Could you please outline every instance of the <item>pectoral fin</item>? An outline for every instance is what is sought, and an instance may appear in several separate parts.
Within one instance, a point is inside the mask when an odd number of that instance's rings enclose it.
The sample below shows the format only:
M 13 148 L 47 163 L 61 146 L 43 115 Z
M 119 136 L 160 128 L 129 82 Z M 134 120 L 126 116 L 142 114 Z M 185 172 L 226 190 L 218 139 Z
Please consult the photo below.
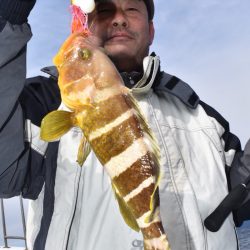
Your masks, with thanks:
M 119 207 L 121 214 L 122 215 L 124 220 L 129 227 L 138 232 L 140 231 L 140 229 L 135 218 L 128 207 L 124 200 L 119 194 L 116 190 L 115 186 L 112 183 L 113 191 L 114 189 L 115 196 L 118 202 Z
M 58 139 L 67 132 L 74 126 L 73 123 L 73 113 L 68 111 L 58 110 L 59 111 L 55 111 L 51 112 L 44 117 L 41 124 L 41 132 L 40 136 L 42 140 L 49 141 L 49 142 L 54 141 Z
M 83 137 L 79 146 L 78 152 L 77 161 L 80 166 L 82 166 L 85 161 L 91 150 L 91 148 L 89 142 L 85 139 L 87 138 Z

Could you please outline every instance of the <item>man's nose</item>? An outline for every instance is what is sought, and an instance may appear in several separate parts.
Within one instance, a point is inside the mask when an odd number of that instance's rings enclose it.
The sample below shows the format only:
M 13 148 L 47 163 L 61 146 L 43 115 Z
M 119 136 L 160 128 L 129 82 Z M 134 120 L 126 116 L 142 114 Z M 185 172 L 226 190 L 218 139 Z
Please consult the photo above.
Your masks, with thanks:
M 113 19 L 112 24 L 115 27 L 128 27 L 128 21 L 125 14 L 122 10 L 117 10 L 115 14 Z

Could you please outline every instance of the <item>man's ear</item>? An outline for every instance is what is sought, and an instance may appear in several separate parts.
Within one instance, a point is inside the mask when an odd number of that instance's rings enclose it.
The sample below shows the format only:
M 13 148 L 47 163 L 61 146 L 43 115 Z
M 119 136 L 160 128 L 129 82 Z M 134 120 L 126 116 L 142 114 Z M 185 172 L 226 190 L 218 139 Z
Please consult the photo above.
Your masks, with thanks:
M 153 21 L 149 21 L 149 43 L 150 41 L 149 45 L 151 45 L 153 43 L 154 37 L 155 32 L 154 25 Z

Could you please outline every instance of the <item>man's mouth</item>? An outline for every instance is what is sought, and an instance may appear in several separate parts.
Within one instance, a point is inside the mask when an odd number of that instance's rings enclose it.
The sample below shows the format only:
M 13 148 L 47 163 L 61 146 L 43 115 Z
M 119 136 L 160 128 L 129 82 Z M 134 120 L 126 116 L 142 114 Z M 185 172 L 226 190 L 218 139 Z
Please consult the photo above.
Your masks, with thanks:
M 131 40 L 132 38 L 132 36 L 127 33 L 123 32 L 117 32 L 108 37 L 107 41 L 109 42 L 118 41 L 122 41 Z

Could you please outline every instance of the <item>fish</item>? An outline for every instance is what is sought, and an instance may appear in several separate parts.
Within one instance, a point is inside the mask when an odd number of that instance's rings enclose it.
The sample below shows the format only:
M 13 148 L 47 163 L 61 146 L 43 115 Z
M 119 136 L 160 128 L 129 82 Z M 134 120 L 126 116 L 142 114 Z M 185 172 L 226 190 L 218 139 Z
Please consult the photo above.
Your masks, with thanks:
M 169 243 L 161 221 L 159 203 L 159 183 L 161 178 L 160 151 L 157 141 L 150 127 L 130 89 L 126 88 L 122 79 L 114 64 L 102 49 L 92 44 L 87 32 L 73 32 L 62 45 L 53 61 L 59 72 L 58 83 L 62 101 L 69 110 L 56 110 L 51 112 L 44 117 L 41 124 L 41 139 L 49 142 L 59 139 L 73 127 L 78 127 L 82 132 L 82 139 L 80 143 L 76 160 L 81 167 L 92 149 L 110 178 L 113 191 L 119 206 L 120 212 L 128 226 L 137 232 L 141 231 L 143 236 L 145 250 L 170 250 Z

